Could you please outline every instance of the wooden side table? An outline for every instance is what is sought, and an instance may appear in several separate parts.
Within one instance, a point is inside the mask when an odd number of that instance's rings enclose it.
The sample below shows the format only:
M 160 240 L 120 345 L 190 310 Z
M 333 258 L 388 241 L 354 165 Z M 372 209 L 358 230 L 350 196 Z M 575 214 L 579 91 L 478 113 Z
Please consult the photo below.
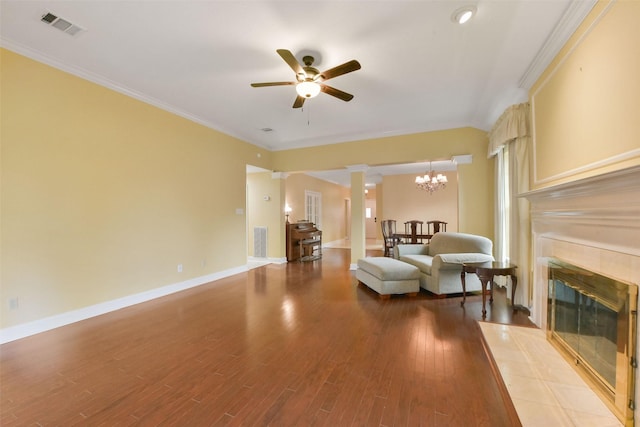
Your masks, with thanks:
M 473 273 L 477 275 L 482 285 L 482 317 L 486 318 L 486 289 L 490 288 L 490 303 L 493 303 L 493 280 L 494 276 L 510 276 L 512 281 L 511 299 L 512 307 L 514 304 L 514 299 L 517 283 L 516 270 L 517 266 L 509 263 L 492 261 L 494 262 L 474 263 L 464 263 L 461 274 L 461 278 L 463 293 L 463 299 L 460 305 L 464 305 L 466 298 L 466 288 L 465 277 L 467 273 Z

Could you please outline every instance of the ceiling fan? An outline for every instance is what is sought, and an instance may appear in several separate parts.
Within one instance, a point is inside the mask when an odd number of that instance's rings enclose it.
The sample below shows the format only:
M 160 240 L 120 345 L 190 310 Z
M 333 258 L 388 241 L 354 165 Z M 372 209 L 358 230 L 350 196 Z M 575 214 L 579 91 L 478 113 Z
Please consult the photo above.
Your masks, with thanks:
M 347 102 L 353 99 L 353 95 L 327 85 L 323 84 L 324 81 L 358 70 L 362 67 L 357 60 L 352 60 L 325 71 L 321 72 L 312 66 L 314 59 L 312 56 L 304 56 L 303 59 L 304 66 L 300 64 L 289 50 L 283 49 L 278 49 L 277 52 L 295 73 L 296 81 L 282 82 L 251 83 L 251 87 L 281 86 L 280 85 L 296 85 L 297 96 L 293 104 L 293 108 L 301 108 L 307 98 L 311 98 L 317 96 L 320 91 Z

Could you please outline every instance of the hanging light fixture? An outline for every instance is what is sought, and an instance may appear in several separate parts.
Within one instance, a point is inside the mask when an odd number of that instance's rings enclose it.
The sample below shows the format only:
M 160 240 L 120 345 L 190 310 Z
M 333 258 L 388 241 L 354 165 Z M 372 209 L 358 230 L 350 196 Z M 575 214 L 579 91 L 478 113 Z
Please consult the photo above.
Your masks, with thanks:
M 320 93 L 321 89 L 319 84 L 309 79 L 301 82 L 296 85 L 296 90 L 299 96 L 306 98 L 312 98 L 316 96 Z
M 429 172 L 423 176 L 416 176 L 415 182 L 418 188 L 427 191 L 431 194 L 436 191 L 445 188 L 448 181 L 446 176 L 440 173 L 434 174 L 431 168 L 431 161 L 429 164 Z

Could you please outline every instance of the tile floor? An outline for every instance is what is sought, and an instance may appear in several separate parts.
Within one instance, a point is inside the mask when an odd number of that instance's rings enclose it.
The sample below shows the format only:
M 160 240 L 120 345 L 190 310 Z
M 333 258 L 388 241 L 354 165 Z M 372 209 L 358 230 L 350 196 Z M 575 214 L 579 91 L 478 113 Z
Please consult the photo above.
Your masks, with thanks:
M 622 426 L 621 423 L 559 353 L 547 341 L 544 331 L 539 329 L 479 322 L 481 329 L 499 369 L 505 384 L 513 402 L 523 427 L 578 427 L 605 427 Z

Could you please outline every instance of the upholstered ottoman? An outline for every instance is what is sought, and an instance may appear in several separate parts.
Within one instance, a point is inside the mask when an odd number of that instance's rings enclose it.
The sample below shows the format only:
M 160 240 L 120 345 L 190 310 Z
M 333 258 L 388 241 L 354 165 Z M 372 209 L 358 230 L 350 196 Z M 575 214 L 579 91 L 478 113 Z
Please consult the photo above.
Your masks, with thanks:
M 419 282 L 420 272 L 418 268 L 410 264 L 388 257 L 368 257 L 363 259 L 359 259 L 357 263 L 356 277 L 360 283 L 363 283 L 375 291 L 384 299 L 389 298 L 391 294 L 407 294 L 414 297 L 419 291 Z

